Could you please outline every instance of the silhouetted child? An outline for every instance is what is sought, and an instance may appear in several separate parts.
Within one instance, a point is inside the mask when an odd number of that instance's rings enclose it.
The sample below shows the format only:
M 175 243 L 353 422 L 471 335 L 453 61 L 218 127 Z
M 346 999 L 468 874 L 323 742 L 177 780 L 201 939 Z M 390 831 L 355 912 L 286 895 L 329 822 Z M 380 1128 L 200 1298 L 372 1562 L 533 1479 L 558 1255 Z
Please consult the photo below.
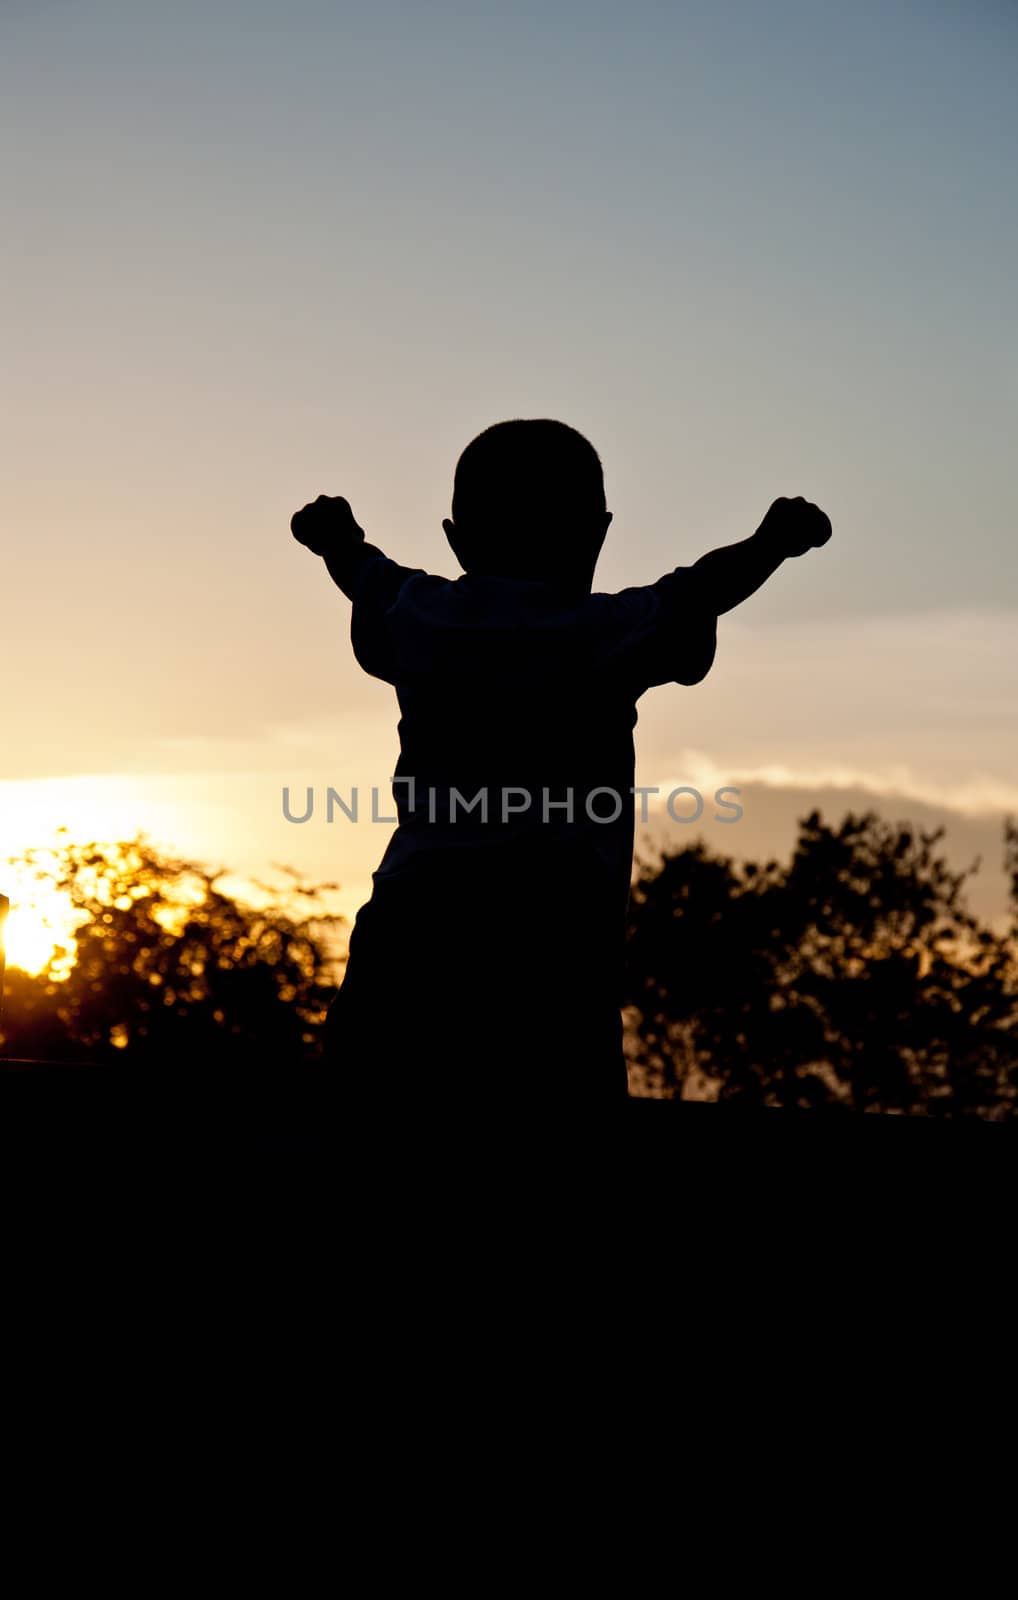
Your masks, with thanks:
M 400 708 L 400 753 L 393 784 L 398 823 L 352 931 L 347 971 L 328 1018 L 329 1051 L 350 1090 L 423 1103 L 436 1099 L 618 1102 L 628 1093 L 621 1037 L 620 986 L 634 837 L 634 729 L 637 699 L 652 685 L 700 683 L 715 659 L 717 618 L 755 592 L 785 559 L 827 542 L 832 530 L 825 513 L 801 498 L 775 500 L 755 534 L 643 587 L 591 594 L 594 570 L 609 524 L 600 458 L 584 436 L 556 420 L 510 420 L 485 429 L 463 452 L 456 467 L 452 513 L 442 526 L 465 574 L 454 581 L 398 565 L 365 539 L 346 499 L 321 496 L 292 517 L 293 536 L 320 557 L 352 605 L 351 636 L 355 656 L 365 671 L 395 686 Z

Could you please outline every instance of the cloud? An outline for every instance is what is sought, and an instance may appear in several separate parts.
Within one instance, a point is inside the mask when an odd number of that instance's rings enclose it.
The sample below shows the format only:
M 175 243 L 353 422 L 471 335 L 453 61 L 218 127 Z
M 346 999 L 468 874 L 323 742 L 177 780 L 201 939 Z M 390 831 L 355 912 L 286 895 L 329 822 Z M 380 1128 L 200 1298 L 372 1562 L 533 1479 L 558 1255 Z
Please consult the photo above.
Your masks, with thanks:
M 665 685 L 641 701 L 638 748 L 641 770 L 651 773 L 695 773 L 724 782 L 744 781 L 805 787 L 856 788 L 878 795 L 895 794 L 973 814 L 1018 807 L 1018 741 L 1015 737 L 1015 707 L 1018 703 L 1018 615 L 1010 613 L 935 613 L 889 618 L 753 625 L 722 618 L 716 666 L 704 683 L 689 691 Z
M 973 817 L 1018 812 L 1018 785 L 982 773 L 950 784 L 929 780 L 902 764 L 869 770 L 845 766 L 804 766 L 776 763 L 758 766 L 722 766 L 701 750 L 684 750 L 677 771 L 682 773 L 653 779 L 664 795 L 682 784 L 693 786 L 708 796 L 723 786 L 752 786 L 797 791 L 806 795 L 820 791 L 852 793 L 888 803 L 913 802 Z

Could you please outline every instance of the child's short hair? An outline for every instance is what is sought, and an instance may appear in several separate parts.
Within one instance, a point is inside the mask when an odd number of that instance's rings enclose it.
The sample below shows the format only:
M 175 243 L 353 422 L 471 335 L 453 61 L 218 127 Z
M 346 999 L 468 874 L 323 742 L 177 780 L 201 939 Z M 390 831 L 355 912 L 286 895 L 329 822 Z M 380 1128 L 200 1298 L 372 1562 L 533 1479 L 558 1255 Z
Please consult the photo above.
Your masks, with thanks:
M 586 538 L 594 527 L 602 535 L 605 497 L 602 462 L 587 438 L 564 423 L 549 419 L 511 419 L 489 426 L 466 446 L 456 465 L 452 506 L 453 523 L 475 547 L 479 560 L 498 563 L 503 553 L 513 563 L 541 568 L 567 566 L 584 555 Z

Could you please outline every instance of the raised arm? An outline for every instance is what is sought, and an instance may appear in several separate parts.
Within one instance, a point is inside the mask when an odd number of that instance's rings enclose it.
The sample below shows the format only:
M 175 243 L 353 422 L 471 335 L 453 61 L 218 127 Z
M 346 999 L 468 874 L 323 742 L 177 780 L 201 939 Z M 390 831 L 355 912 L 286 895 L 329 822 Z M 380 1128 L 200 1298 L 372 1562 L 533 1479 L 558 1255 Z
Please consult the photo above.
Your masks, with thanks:
M 378 547 L 366 541 L 364 531 L 355 521 L 350 505 L 345 498 L 320 495 L 315 501 L 305 506 L 291 517 L 291 532 L 297 541 L 323 559 L 332 579 L 348 598 L 353 599 L 358 577 L 369 561 L 385 555 Z
M 815 505 L 799 497 L 793 499 L 780 498 L 773 503 L 756 532 L 745 540 L 710 552 L 695 563 L 691 570 L 696 576 L 698 589 L 707 607 L 717 615 L 730 611 L 759 589 L 787 557 L 801 556 L 809 549 L 821 546 L 830 539 L 832 531 L 830 519 Z

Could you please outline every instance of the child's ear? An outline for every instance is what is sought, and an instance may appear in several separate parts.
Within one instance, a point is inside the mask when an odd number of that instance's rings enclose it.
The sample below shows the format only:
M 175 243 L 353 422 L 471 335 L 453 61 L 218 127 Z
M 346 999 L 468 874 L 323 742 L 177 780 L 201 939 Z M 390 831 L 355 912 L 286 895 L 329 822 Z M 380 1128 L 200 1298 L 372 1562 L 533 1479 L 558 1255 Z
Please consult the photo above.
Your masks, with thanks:
M 442 526 L 450 546 L 464 571 L 467 571 L 466 548 L 454 524 L 450 519 L 443 519 Z

